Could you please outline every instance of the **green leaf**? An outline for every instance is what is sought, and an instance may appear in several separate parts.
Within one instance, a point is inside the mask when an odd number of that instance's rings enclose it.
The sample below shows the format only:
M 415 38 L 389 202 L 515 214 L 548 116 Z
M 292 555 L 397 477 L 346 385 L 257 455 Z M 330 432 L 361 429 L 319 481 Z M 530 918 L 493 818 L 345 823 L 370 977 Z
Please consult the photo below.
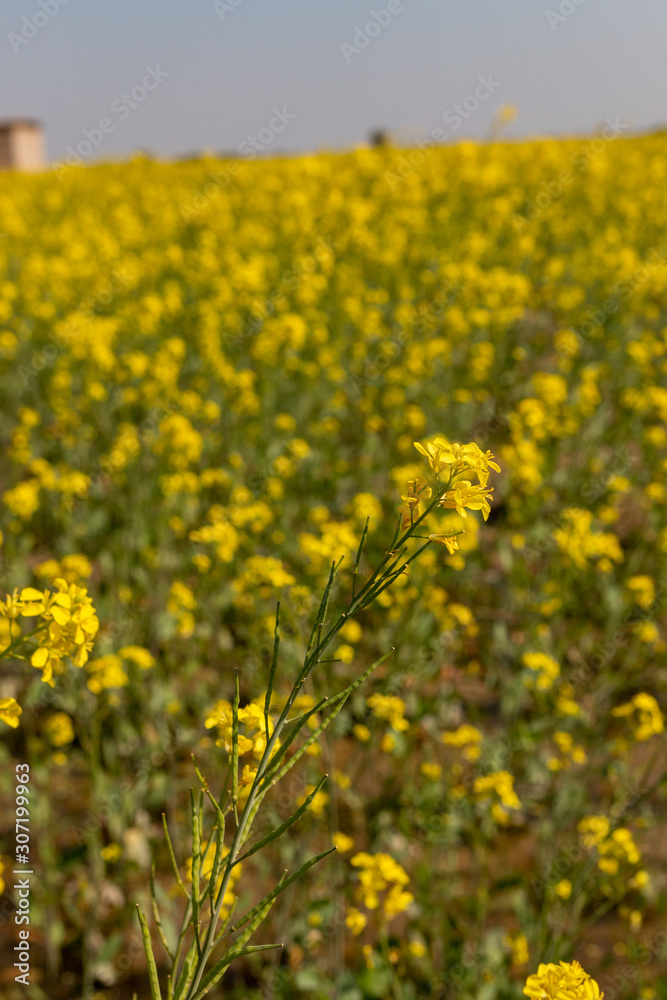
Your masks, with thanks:
M 213 986 L 217 984 L 222 977 L 227 968 L 237 959 L 257 952 L 270 950 L 284 947 L 282 943 L 271 944 L 252 946 L 232 950 L 212 968 L 202 981 L 201 988 L 195 996 L 195 1000 L 199 1000 L 207 994 Z
M 216 811 L 217 817 L 217 821 L 215 829 L 216 837 L 216 849 L 211 873 L 208 885 L 208 894 L 213 901 L 215 894 L 215 888 L 222 869 L 224 846 L 225 824 L 225 819 L 223 811 L 215 798 L 207 788 L 206 792 Z
M 311 717 L 319 712 L 325 707 L 330 706 L 334 700 L 323 697 L 315 706 L 296 718 L 290 725 L 278 748 L 271 758 L 262 780 L 265 780 L 266 776 L 269 773 L 268 766 L 273 772 L 276 768 L 277 763 L 283 758 L 291 746 L 303 726 Z
M 398 577 L 404 573 L 406 569 L 425 549 L 431 545 L 430 539 L 414 553 L 411 557 L 407 559 L 399 569 L 391 574 L 389 578 L 385 577 L 381 578 L 376 589 L 369 594 L 361 607 L 365 608 L 370 606 L 381 593 L 390 586 Z
M 327 775 L 325 775 L 299 808 L 282 824 L 276 828 L 255 844 L 243 855 L 234 862 L 235 865 L 240 863 L 279 837 L 298 821 L 307 809 L 312 801 L 327 779 Z
M 166 814 L 162 813 L 162 817 L 164 830 L 171 861 L 177 883 L 179 887 L 187 899 L 190 900 L 190 895 L 187 891 L 182 881 L 168 829 Z
M 232 737 L 232 801 L 235 817 L 238 823 L 237 809 L 238 791 L 238 768 L 239 746 L 238 713 L 240 696 L 239 693 L 239 673 L 237 668 L 235 671 L 235 692 L 233 706 Z
M 280 603 L 278 601 L 276 611 L 276 617 L 274 637 L 274 646 L 273 657 L 268 680 L 264 709 L 266 742 L 268 743 L 270 737 L 269 730 L 269 714 L 275 674 L 277 666 L 280 641 L 279 625 Z
M 259 945 L 252 945 L 239 949 L 235 948 L 233 952 L 229 953 L 229 957 L 233 960 L 240 957 L 254 953 L 271 950 L 284 947 L 284 943 L 280 942 L 281 943 L 275 943 Z
M 273 767 L 264 777 L 260 789 L 260 795 L 264 795 L 268 788 L 276 783 L 297 763 L 299 759 L 336 717 L 353 691 L 361 685 L 380 664 L 389 657 L 394 650 L 392 649 L 370 665 L 364 673 L 341 692 L 328 701 L 327 705 L 334 705 L 335 707 L 320 725 L 292 756 L 282 768 Z
M 286 877 L 280 881 L 274 890 L 265 897 L 233 925 L 227 933 L 232 933 L 244 926 L 249 921 L 254 922 L 263 907 L 271 903 L 295 881 L 301 877 L 312 867 L 317 863 L 337 849 L 332 847 L 306 862 L 294 873 Z M 258 925 L 253 922 L 253 927 Z
M 173 963 L 174 956 L 169 947 L 160 916 L 155 891 L 155 863 L 153 862 L 151 866 L 150 877 L 150 890 L 154 920 L 161 942 L 165 951 Z
M 174 993 L 174 1000 L 183 1000 L 192 983 L 196 969 L 197 955 L 195 944 L 193 942 L 186 956 L 181 974 L 177 983 Z
M 315 638 L 326 617 L 331 592 L 336 573 L 343 560 L 343 556 L 337 563 L 332 563 L 329 579 L 324 591 L 323 595 L 315 620 L 308 644 L 308 652 L 312 648 Z
M 379 660 L 357 681 L 341 692 L 330 698 L 325 696 L 312 708 L 294 720 L 280 746 L 271 758 L 270 765 L 263 774 L 260 789 L 260 793 L 271 785 L 273 776 L 278 772 L 280 763 L 287 753 L 295 739 L 307 721 L 314 715 L 326 708 L 330 708 L 338 704 L 342 700 L 346 699 L 349 693 L 365 679 L 382 660 Z M 255 805 L 249 819 L 249 823 L 253 819 L 258 807 L 260 799 Z
M 353 569 L 352 594 L 352 598 L 354 598 L 356 587 L 357 577 L 362 554 L 368 531 L 368 527 L 370 518 L 367 516 L 356 557 Z
M 195 802 L 194 790 L 190 789 L 191 807 L 192 852 L 192 892 L 191 896 L 192 908 L 192 924 L 198 951 L 201 955 L 199 935 L 200 923 L 200 890 L 201 868 L 201 816 Z
M 152 1000 L 162 1000 L 157 971 L 149 930 L 145 917 L 137 903 L 137 911 L 142 933 L 143 944 L 147 962 L 150 988 Z
M 208 790 L 208 782 L 201 773 L 196 763 L 195 758 L 193 753 L 191 757 L 196 774 L 200 782 L 202 790 Z

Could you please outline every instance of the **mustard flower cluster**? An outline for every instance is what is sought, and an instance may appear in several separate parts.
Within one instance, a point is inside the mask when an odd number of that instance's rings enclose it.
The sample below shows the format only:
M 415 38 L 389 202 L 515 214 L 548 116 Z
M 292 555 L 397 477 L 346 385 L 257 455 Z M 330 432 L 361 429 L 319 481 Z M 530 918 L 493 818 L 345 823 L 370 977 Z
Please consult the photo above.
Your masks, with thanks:
M 107 654 L 89 661 L 86 665 L 86 672 L 88 676 L 87 686 L 90 691 L 98 695 L 105 691 L 126 687 L 130 682 L 130 676 L 128 672 L 128 665 L 134 665 L 142 670 L 147 670 L 154 666 L 155 659 L 148 649 L 135 645 L 123 647 L 116 653 Z
M 22 710 L 15 698 L 11 697 L 0 698 L 0 720 L 12 728 L 18 728 L 20 717 Z
M 76 667 L 82 667 L 87 661 L 100 623 L 86 588 L 59 578 L 54 581 L 59 590 L 55 594 L 46 589 L 41 593 L 33 588 L 27 588 L 22 594 L 29 593 L 22 614 L 29 616 L 39 615 L 46 627 L 38 629 L 35 639 L 38 647 L 31 656 L 32 665 L 42 670 L 42 678 L 46 683 L 53 684 L 53 675 L 62 672 L 62 661 L 64 657 L 70 658 Z
M 259 698 L 238 709 L 239 732 L 238 737 L 238 748 L 239 758 L 250 756 L 255 762 L 260 760 L 266 748 L 267 742 L 267 730 L 264 712 L 264 699 Z M 215 704 L 212 712 L 205 720 L 205 728 L 217 730 L 216 745 L 223 748 L 229 756 L 232 751 L 233 719 L 233 708 L 231 702 L 220 698 Z M 244 762 L 243 770 L 239 776 L 239 795 L 242 800 L 247 795 L 257 772 L 256 763 L 250 762 Z M 272 736 L 275 719 L 269 714 L 268 725 L 268 736 Z M 280 744 L 278 740 L 273 749 L 274 754 L 279 748 Z
M 639 692 L 629 701 L 611 710 L 611 714 L 617 717 L 626 718 L 634 727 L 633 737 L 636 742 L 643 742 L 664 731 L 664 717 L 655 697 L 645 692 Z
M 596 982 L 586 973 L 578 962 L 567 963 L 562 961 L 557 965 L 553 963 L 540 964 L 537 973 L 529 976 L 523 992 L 531 1000 L 603 1000 L 604 995 Z
M 637 866 L 641 864 L 641 855 L 635 843 L 630 830 L 624 827 L 620 827 L 612 831 L 610 821 L 606 816 L 597 815 L 583 817 L 578 824 L 578 828 L 583 846 L 589 849 L 595 848 L 598 856 L 597 867 L 606 874 L 613 876 L 619 873 L 621 866 Z
M 409 883 L 409 876 L 398 862 L 386 853 L 373 854 L 361 852 L 352 857 L 350 864 L 359 870 L 359 883 L 355 894 L 367 910 L 378 911 L 382 919 L 387 922 L 406 910 L 414 900 L 414 896 L 405 888 Z M 353 935 L 358 935 L 367 924 L 367 917 L 356 907 L 350 907 L 346 915 L 346 925 Z
M 508 825 L 510 818 L 510 810 L 521 810 L 521 803 L 514 789 L 514 777 L 506 769 L 477 777 L 474 782 L 473 791 L 481 800 L 492 799 L 491 811 L 494 818 L 499 825 Z
M 469 724 L 462 724 L 457 730 L 446 732 L 442 734 L 441 739 L 444 744 L 462 750 L 462 755 L 468 762 L 473 762 L 480 758 L 481 750 L 481 745 L 483 741 L 483 735 L 477 728 Z
M 522 662 L 532 673 L 528 678 L 529 686 L 533 686 L 542 691 L 550 691 L 560 674 L 560 668 L 558 662 L 550 655 L 540 652 L 527 652 L 522 655 Z
M 404 732 L 409 728 L 409 724 L 404 715 L 406 707 L 404 702 L 399 696 L 390 696 L 379 693 L 375 693 L 366 699 L 366 702 L 375 716 L 379 719 L 387 721 L 396 732 Z
M 558 546 L 572 562 L 575 567 L 582 569 L 586 567 L 588 561 L 594 561 L 601 572 L 610 572 L 615 564 L 623 561 L 623 553 L 617 536 L 613 533 L 593 530 L 593 514 L 588 510 L 577 508 L 566 508 L 562 513 L 563 526 L 554 530 L 553 536 Z
M 86 588 L 57 576 L 53 582 L 56 590 L 45 589 L 41 591 L 33 587 L 26 587 L 19 592 L 17 588 L 0 603 L 0 622 L 3 626 L 0 641 L 0 658 L 11 656 L 25 660 L 29 655 L 32 666 L 40 670 L 42 681 L 53 687 L 57 676 L 64 671 L 64 660 L 69 659 L 76 667 L 83 667 L 88 660 L 100 623 Z M 13 728 L 17 728 L 22 709 L 14 697 L 0 698 L 0 720 Z M 28 632 L 23 632 L 19 619 L 36 619 Z
M 487 487 L 490 470 L 500 472 L 500 467 L 491 451 L 483 452 L 476 443 L 460 444 L 439 436 L 424 444 L 414 441 L 414 446 L 427 460 L 436 479 L 437 505 L 444 510 L 453 510 L 463 518 L 467 518 L 467 510 L 481 511 L 484 519 L 488 519 L 493 488 Z M 424 475 L 409 480 L 398 509 L 400 516 L 400 531 L 407 531 L 422 515 L 422 504 L 426 504 L 433 497 L 433 489 Z M 458 532 L 439 531 L 428 534 L 428 541 L 444 546 L 451 556 L 459 550 Z M 441 476 L 446 480 L 446 487 L 443 492 L 440 482 Z M 462 476 L 475 476 L 478 482 L 462 478 Z

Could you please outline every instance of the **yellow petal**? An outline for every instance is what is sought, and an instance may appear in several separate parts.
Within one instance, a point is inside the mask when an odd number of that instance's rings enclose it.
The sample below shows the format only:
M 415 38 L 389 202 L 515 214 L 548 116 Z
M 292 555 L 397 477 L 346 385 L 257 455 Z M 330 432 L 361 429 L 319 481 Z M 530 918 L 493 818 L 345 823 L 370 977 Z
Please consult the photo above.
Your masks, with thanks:
M 70 612 L 63 608 L 54 605 L 51 609 L 51 613 L 55 621 L 62 626 L 66 625 L 70 619 Z
M 47 647 L 40 647 L 32 653 L 31 664 L 37 668 L 43 668 L 47 661 L 49 653 Z
M 32 601 L 43 602 L 43 593 L 32 587 L 27 587 L 22 590 L 20 596 L 20 601 Z
M 45 606 L 43 602 L 38 603 L 34 602 L 32 603 L 25 603 L 20 612 L 23 617 L 33 617 L 42 614 L 45 610 Z
M 19 724 L 18 717 L 22 714 L 22 710 L 14 698 L 5 698 L 0 700 L 0 719 L 12 728 L 17 728 Z

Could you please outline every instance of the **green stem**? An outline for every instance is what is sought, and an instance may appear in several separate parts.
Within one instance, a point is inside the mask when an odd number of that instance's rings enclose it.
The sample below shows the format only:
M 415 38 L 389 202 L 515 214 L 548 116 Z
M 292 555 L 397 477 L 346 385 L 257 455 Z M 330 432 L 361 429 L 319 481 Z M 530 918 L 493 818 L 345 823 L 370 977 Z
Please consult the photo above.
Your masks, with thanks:
M 387 561 L 394 558 L 397 549 L 402 550 L 405 544 L 414 534 L 417 528 L 439 503 L 443 494 L 449 487 L 454 477 L 450 476 L 446 487 L 438 487 L 434 499 L 419 518 L 415 520 L 401 537 L 399 523 L 391 546 L 370 578 L 329 630 L 305 656 L 303 666 L 282 710 L 271 737 L 267 741 L 250 789 L 244 808 L 237 823 L 221 883 L 201 948 L 194 977 L 185 1000 L 191 1000 L 196 995 L 205 970 L 208 959 L 215 944 L 215 934 L 233 869 L 241 847 L 250 830 L 254 816 L 253 809 L 259 790 L 260 783 L 268 767 L 273 753 L 293 705 L 305 681 L 315 666 L 319 663 L 324 652 L 351 615 L 368 606 L 382 590 L 389 586 L 426 547 L 422 546 L 397 572 L 386 566 Z M 331 584 L 337 567 L 333 566 Z

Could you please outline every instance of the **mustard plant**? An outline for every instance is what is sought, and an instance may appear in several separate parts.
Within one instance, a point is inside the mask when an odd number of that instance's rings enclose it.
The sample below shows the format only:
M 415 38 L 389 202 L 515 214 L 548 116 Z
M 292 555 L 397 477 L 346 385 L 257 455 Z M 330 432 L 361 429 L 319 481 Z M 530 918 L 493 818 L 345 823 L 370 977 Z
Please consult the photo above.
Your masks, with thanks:
M 248 846 L 249 837 L 266 795 L 285 777 L 336 718 L 350 696 L 391 653 L 391 649 L 363 671 L 349 686 L 322 699 L 302 713 L 296 712 L 297 701 L 311 673 L 326 661 L 325 654 L 345 623 L 372 605 L 381 593 L 397 581 L 432 543 L 443 544 L 451 554 L 457 546 L 455 533 L 432 532 L 424 535 L 425 523 L 437 507 L 456 510 L 465 517 L 467 509 L 480 510 L 487 519 L 492 488 L 487 487 L 490 469 L 500 471 L 491 452 L 483 453 L 476 444 L 459 445 L 439 436 L 426 446 L 414 445 L 427 459 L 435 480 L 433 486 L 422 476 L 409 482 L 401 504 L 393 538 L 378 565 L 362 584 L 361 563 L 369 527 L 367 518 L 351 573 L 351 590 L 347 604 L 333 621 L 329 618 L 332 593 L 343 560 L 333 562 L 308 640 L 303 662 L 275 724 L 270 715 L 280 651 L 280 604 L 276 611 L 273 652 L 263 706 L 263 733 L 258 726 L 258 705 L 251 711 L 240 706 L 239 674 L 236 670 L 233 702 L 219 720 L 225 734 L 224 744 L 229 754 L 228 776 L 221 791 L 215 794 L 195 763 L 199 787 L 191 791 L 191 889 L 185 887 L 164 816 L 164 830 L 177 884 L 186 902 L 176 946 L 169 944 L 160 916 L 153 877 L 151 881 L 152 907 L 156 930 L 170 965 L 166 986 L 168 1000 L 200 1000 L 216 985 L 234 960 L 251 953 L 281 947 L 280 943 L 248 944 L 279 896 L 336 848 L 332 846 L 278 879 L 258 903 L 236 919 L 230 891 L 237 866 L 285 834 L 303 816 L 326 781 L 326 775 L 285 822 Z M 153 1000 L 163 999 L 147 916 L 138 908 Z M 240 789 L 239 762 L 245 747 L 242 741 L 250 742 L 259 758 L 256 767 L 243 772 L 250 780 Z M 250 711 L 255 717 L 254 739 L 250 741 L 239 730 Z M 311 718 L 318 724 L 298 746 L 297 741 Z

